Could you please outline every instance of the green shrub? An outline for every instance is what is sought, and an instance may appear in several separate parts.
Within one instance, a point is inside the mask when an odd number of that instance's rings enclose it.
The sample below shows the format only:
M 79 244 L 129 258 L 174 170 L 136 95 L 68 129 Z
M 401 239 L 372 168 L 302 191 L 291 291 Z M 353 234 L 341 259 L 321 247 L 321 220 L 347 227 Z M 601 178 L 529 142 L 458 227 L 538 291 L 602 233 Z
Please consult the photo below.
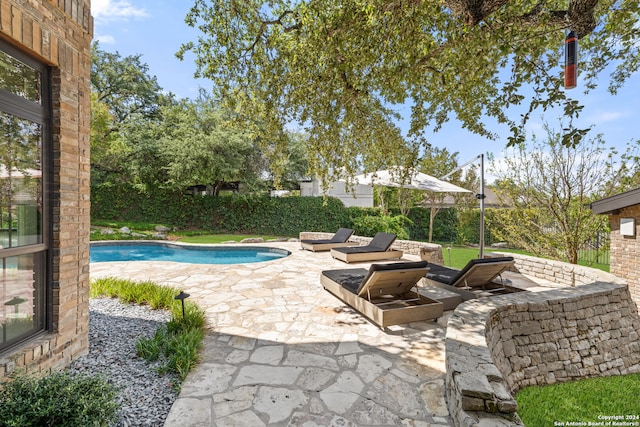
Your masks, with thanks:
M 172 314 L 172 319 L 164 325 L 157 329 L 152 338 L 141 338 L 136 343 L 137 354 L 149 361 L 161 360 L 159 373 L 175 372 L 182 382 L 189 371 L 198 361 L 206 324 L 205 313 L 195 304 L 186 301 L 184 317 L 182 311 L 182 303 L 174 298 L 179 292 L 174 288 L 162 286 L 150 281 L 136 282 L 130 280 L 107 277 L 92 281 L 90 287 L 90 297 L 96 297 L 100 296 L 117 297 L 122 301 L 127 303 L 146 304 L 155 309 L 168 309 Z
M 149 281 L 137 282 L 109 277 L 91 281 L 90 292 L 90 297 L 97 297 L 104 296 L 113 298 L 118 297 L 123 303 L 133 303 L 141 305 L 148 305 L 153 309 L 169 309 L 180 304 L 174 300 L 179 291 L 170 287 L 161 286 Z
M 457 224 L 456 208 L 445 208 L 439 210 L 435 216 L 433 226 L 433 241 L 441 241 L 452 242 L 455 236 Z M 429 234 L 430 210 L 422 207 L 413 207 L 409 212 L 408 217 L 412 222 L 408 227 L 410 240 L 419 241 L 427 241 Z M 393 214 L 399 214 L 399 211 L 394 210 Z
M 380 208 L 345 207 L 341 201 L 335 198 L 309 197 L 294 197 L 276 198 L 263 194 L 242 194 L 224 195 L 216 197 L 187 195 L 175 190 L 155 189 L 144 192 L 131 185 L 92 187 L 91 198 L 92 225 L 114 227 L 126 225 L 131 229 L 153 232 L 154 224 L 176 227 L 181 230 L 197 229 L 212 234 L 241 234 L 287 236 L 297 236 L 300 231 L 315 231 L 332 232 L 341 227 L 354 228 L 358 235 L 373 236 L 378 230 L 401 234 L 403 239 L 427 241 L 429 233 L 429 209 L 413 206 L 408 216 L 412 222 L 403 220 L 400 225 L 383 218 L 379 223 L 370 217 L 385 217 Z M 479 209 L 459 211 L 455 208 L 440 209 L 434 219 L 432 240 L 450 242 L 478 242 L 479 222 Z M 102 235 L 93 232 L 91 239 L 132 238 L 128 235 Z M 484 240 L 488 244 L 494 239 L 488 229 Z M 391 219 L 399 215 L 399 210 L 390 213 Z M 485 215 L 489 216 L 491 212 L 488 208 Z M 406 236 L 402 229 L 409 231 Z
M 383 232 L 395 234 L 397 238 L 405 240 L 409 238 L 409 233 L 406 227 L 413 223 L 407 216 L 399 215 L 395 216 L 364 216 L 354 219 L 353 222 L 354 230 L 356 235 L 373 237 L 378 232 Z
M 166 344 L 165 354 L 167 358 L 165 369 L 171 372 L 176 372 L 181 380 L 184 380 L 191 369 L 196 365 L 199 360 L 199 354 L 204 336 L 204 331 L 201 329 L 192 328 L 181 330 L 181 333 L 172 335 Z
M 173 318 L 167 324 L 158 329 L 152 338 L 141 338 L 136 344 L 138 355 L 153 362 L 162 358 L 163 362 L 158 369 L 159 373 L 173 372 L 178 374 L 181 381 L 185 380 L 187 373 L 199 362 L 199 354 L 204 336 L 205 319 L 203 311 L 193 304 L 186 304 L 183 318 L 181 308 L 172 307 Z
M 342 202 L 334 198 L 310 197 L 297 197 L 275 198 L 261 194 L 238 194 L 214 197 L 186 195 L 174 190 L 155 189 L 150 193 L 142 192 L 130 185 L 91 188 L 91 216 L 103 225 L 114 221 L 136 223 L 140 222 L 165 224 L 182 229 L 196 228 L 216 233 L 238 233 L 269 234 L 287 236 L 297 235 L 301 231 L 328 231 L 350 226 L 349 214 Z
M 172 308 L 172 319 L 167 323 L 167 327 L 170 333 L 176 334 L 181 332 L 182 330 L 199 329 L 204 329 L 206 325 L 204 311 L 194 304 L 186 301 L 185 306 L 185 314 L 183 318 L 181 304 L 175 304 Z
M 108 426 L 113 423 L 116 419 L 119 406 L 116 402 L 117 389 L 101 377 L 78 375 L 74 375 L 64 372 L 60 372 L 41 378 L 29 376 L 17 376 L 0 388 L 0 426 L 24 427 L 61 426 L 67 427 Z
M 161 327 L 156 330 L 152 338 L 141 338 L 136 343 L 136 347 L 137 355 L 149 361 L 157 361 L 160 357 L 163 351 L 163 346 L 167 339 L 167 331 L 166 327 Z

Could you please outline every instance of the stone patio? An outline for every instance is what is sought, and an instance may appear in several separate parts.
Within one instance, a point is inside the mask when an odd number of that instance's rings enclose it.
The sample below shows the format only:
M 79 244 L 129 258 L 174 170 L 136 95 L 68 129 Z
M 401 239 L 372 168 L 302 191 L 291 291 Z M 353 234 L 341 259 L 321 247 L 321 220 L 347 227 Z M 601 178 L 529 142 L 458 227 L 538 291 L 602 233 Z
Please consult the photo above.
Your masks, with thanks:
M 91 279 L 112 276 L 139 281 L 148 280 L 172 286 L 191 295 L 190 299 L 206 310 L 210 331 L 205 338 L 202 363 L 189 374 L 164 426 L 301 426 L 347 426 L 370 425 L 445 426 L 453 425 L 444 398 L 444 338 L 447 313 L 436 322 L 418 322 L 381 330 L 322 288 L 319 279 L 321 270 L 368 267 L 367 262 L 351 265 L 332 259 L 329 253 L 313 253 L 301 250 L 299 243 L 283 242 L 268 245 L 290 250 L 292 254 L 284 259 L 260 263 L 235 265 L 200 265 L 160 262 L 91 263 Z M 405 255 L 404 260 L 418 260 L 419 256 Z
M 639 371 L 638 357 L 629 355 L 640 345 L 636 331 L 640 321 L 626 284 L 614 276 L 594 269 L 515 254 L 517 271 L 504 273 L 513 286 L 536 292 L 535 296 L 517 293 L 472 300 L 456 311 L 446 311 L 440 319 L 393 326 L 382 330 L 321 287 L 320 276 L 322 270 L 369 267 L 369 263 L 348 264 L 332 259 L 328 252 L 316 253 L 301 250 L 298 242 L 267 243 L 291 252 L 290 257 L 263 263 L 231 265 L 204 265 L 158 262 L 128 262 L 91 264 L 91 278 L 114 276 L 140 281 L 149 280 L 187 292 L 205 310 L 210 330 L 206 337 L 201 363 L 189 374 L 164 426 L 348 426 L 371 425 L 439 426 L 464 425 L 521 426 L 515 404 L 506 387 L 517 388 L 510 373 L 530 384 L 545 384 L 550 375 L 541 374 L 531 383 L 531 369 L 520 370 L 521 362 L 504 359 L 502 341 L 512 336 L 519 344 L 533 342 L 535 348 L 511 348 L 508 355 L 540 351 L 536 343 L 547 342 L 553 347 L 556 335 L 543 332 L 559 329 L 568 337 L 560 344 L 577 352 L 569 367 L 552 363 L 542 367 L 555 369 L 552 375 L 579 378 L 593 376 L 590 354 L 602 347 L 603 366 L 608 369 L 610 348 L 634 348 L 618 355 L 612 373 Z M 587 341 L 592 350 L 583 355 L 579 324 L 584 316 L 612 334 L 595 331 Z M 486 387 L 479 388 L 462 380 L 486 375 Z M 416 261 L 420 256 L 404 254 L 403 261 Z M 506 315 L 505 325 L 496 320 L 499 312 Z M 478 398 L 489 392 L 486 402 Z M 502 368 L 494 365 L 496 357 Z

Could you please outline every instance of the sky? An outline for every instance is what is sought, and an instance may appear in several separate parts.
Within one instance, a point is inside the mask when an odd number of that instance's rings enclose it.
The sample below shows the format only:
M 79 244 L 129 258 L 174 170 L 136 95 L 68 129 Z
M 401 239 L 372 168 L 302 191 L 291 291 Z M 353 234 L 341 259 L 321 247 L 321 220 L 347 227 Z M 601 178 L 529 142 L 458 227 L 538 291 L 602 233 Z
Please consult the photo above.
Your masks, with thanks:
M 195 98 L 200 88 L 210 89 L 211 83 L 204 79 L 194 79 L 193 75 L 195 70 L 194 57 L 187 54 L 184 61 L 180 61 L 174 56 L 184 42 L 197 41 L 198 31 L 186 25 L 184 19 L 194 0 L 92 0 L 92 14 L 94 18 L 94 41 L 99 41 L 102 50 L 124 56 L 141 54 L 141 62 L 148 64 L 150 75 L 156 75 L 159 84 L 164 90 L 172 92 L 179 98 Z M 594 126 L 588 136 L 592 138 L 601 133 L 607 145 L 622 150 L 627 143 L 640 140 L 640 73 L 635 73 L 615 97 L 606 91 L 606 75 L 602 76 L 601 87 L 585 96 L 580 89 L 580 81 L 578 76 L 578 88 L 572 90 L 572 96 L 582 102 L 585 107 L 577 125 L 583 127 Z M 452 119 L 438 133 L 426 135 L 429 142 L 436 147 L 459 153 L 458 158 L 460 165 L 482 154 L 491 153 L 498 159 L 503 156 L 509 133 L 507 126 L 489 125 L 490 129 L 503 137 L 493 141 L 464 130 L 456 120 Z M 527 126 L 527 133 L 542 135 L 542 126 L 544 122 L 554 125 L 558 123 L 558 112 L 542 116 L 534 114 Z

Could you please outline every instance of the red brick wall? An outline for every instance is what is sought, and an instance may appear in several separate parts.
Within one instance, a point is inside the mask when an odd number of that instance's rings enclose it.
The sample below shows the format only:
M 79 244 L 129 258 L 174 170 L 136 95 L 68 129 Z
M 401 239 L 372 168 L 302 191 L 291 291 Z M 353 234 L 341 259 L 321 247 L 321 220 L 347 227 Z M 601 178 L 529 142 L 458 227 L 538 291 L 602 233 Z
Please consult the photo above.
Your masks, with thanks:
M 626 280 L 628 283 L 631 295 L 635 302 L 640 304 L 640 268 L 638 268 L 640 261 L 640 205 L 635 205 L 621 210 L 619 214 L 609 216 L 611 231 L 610 272 L 615 275 Z M 635 236 L 624 236 L 620 234 L 620 218 L 635 218 Z
M 49 201 L 53 204 L 53 241 L 51 247 L 53 255 L 53 283 L 52 332 L 27 342 L 19 348 L 0 359 L 0 380 L 15 369 L 45 373 L 61 368 L 88 350 L 88 296 L 89 274 L 90 196 L 90 46 L 93 33 L 93 22 L 90 12 L 90 0 L 0 0 L 0 37 L 20 49 L 52 67 L 53 147 L 53 193 Z

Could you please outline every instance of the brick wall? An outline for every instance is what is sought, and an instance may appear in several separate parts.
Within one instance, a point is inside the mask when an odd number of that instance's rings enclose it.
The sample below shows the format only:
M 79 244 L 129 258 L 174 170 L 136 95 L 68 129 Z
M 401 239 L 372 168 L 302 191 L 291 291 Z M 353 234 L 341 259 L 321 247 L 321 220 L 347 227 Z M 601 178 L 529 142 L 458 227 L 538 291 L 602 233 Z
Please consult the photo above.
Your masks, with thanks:
M 638 268 L 638 263 L 640 259 L 640 204 L 622 209 L 619 214 L 613 215 L 609 215 L 611 229 L 610 272 L 615 275 L 624 279 L 628 282 L 630 291 L 632 296 L 637 303 L 640 303 L 640 268 Z M 624 236 L 620 234 L 620 218 L 635 218 L 635 236 Z
M 53 237 L 51 249 L 53 255 L 52 270 L 52 305 L 51 332 L 24 343 L 17 349 L 0 359 L 0 380 L 16 369 L 44 373 L 61 368 L 78 356 L 88 351 L 88 297 L 89 275 L 90 196 L 90 44 L 94 32 L 89 0 L 0 0 L 0 37 L 26 53 L 52 67 L 52 107 L 53 183 L 50 201 L 53 206 L 52 214 Z

